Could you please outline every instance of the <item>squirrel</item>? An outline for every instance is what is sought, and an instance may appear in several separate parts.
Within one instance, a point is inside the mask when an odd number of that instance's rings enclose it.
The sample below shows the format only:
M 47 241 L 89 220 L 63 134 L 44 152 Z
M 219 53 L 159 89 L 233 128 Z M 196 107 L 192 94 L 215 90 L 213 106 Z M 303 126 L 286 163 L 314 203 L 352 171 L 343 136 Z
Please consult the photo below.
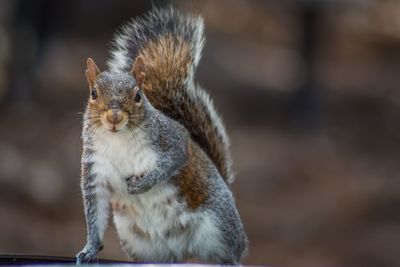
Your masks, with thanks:
M 81 185 L 87 229 L 87 242 L 82 251 L 77 254 L 77 264 L 96 262 L 103 245 L 103 236 L 108 223 L 109 210 L 113 210 L 113 218 L 122 249 L 131 260 L 142 262 L 179 262 L 195 259 L 217 264 L 238 264 L 247 251 L 248 241 L 230 187 L 233 177 L 229 140 L 222 122 L 208 94 L 194 82 L 194 73 L 200 59 L 204 41 L 204 24 L 202 16 L 183 14 L 171 7 L 163 9 L 154 8 L 143 17 L 131 20 L 116 33 L 110 59 L 107 63 L 108 70 L 101 72 L 92 58 L 87 59 L 86 75 L 89 87 L 89 98 L 84 116 L 82 133 L 83 149 L 81 163 Z

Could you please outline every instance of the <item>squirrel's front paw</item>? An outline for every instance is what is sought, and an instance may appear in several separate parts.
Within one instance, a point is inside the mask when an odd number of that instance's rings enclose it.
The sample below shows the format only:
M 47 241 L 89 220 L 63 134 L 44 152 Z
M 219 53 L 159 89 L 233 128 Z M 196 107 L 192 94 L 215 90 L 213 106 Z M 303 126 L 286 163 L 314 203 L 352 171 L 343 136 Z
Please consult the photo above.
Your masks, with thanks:
M 147 190 L 147 179 L 143 177 L 145 176 L 142 174 L 143 175 L 135 176 L 136 175 L 127 178 L 125 179 L 127 183 L 127 187 L 128 193 L 133 194 L 138 194 L 142 193 Z
M 95 249 L 87 248 L 85 247 L 82 251 L 77 254 L 76 259 L 76 264 L 86 264 L 90 263 L 97 262 L 98 258 L 98 254 L 101 249 Z

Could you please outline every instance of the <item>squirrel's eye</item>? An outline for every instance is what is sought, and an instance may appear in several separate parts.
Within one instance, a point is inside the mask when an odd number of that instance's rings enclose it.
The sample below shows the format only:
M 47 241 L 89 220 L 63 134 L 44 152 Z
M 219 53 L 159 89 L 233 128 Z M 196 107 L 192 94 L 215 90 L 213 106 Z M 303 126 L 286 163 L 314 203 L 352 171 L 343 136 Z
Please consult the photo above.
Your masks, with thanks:
M 91 90 L 91 93 L 92 99 L 96 99 L 97 97 L 97 91 L 98 90 L 95 89 Z
M 141 98 L 140 92 L 138 90 L 135 95 L 134 100 L 136 102 L 140 102 Z

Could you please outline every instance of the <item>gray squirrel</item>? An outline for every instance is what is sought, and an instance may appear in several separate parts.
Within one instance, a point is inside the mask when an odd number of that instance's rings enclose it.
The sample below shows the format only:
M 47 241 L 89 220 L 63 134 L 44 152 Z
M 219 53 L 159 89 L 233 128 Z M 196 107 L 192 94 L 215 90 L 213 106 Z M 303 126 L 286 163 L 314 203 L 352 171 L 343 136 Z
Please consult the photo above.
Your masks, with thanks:
M 113 210 L 113 217 L 122 248 L 131 260 L 143 262 L 179 262 L 195 259 L 217 264 L 239 264 L 247 249 L 247 238 L 230 189 L 233 178 L 228 136 L 208 94 L 194 82 L 194 73 L 200 59 L 204 41 L 203 30 L 203 19 L 199 16 L 182 14 L 171 7 L 164 9 L 155 8 L 144 16 L 128 23 L 116 34 L 107 71 L 101 72 L 92 59 L 88 58 L 86 73 L 90 95 L 84 116 L 82 136 L 83 142 L 81 184 L 87 228 L 87 242 L 82 251 L 77 254 L 77 264 L 96 262 L 103 245 L 103 235 L 108 223 L 109 209 Z

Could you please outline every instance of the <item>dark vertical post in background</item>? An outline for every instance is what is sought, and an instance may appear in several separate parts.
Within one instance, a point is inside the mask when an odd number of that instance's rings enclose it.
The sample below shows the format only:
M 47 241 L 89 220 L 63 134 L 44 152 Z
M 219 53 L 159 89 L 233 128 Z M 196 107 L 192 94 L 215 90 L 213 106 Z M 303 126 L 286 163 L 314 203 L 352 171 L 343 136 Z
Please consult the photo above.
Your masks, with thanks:
M 300 4 L 298 7 L 298 15 L 300 26 L 300 37 L 299 44 L 302 66 L 302 79 L 295 91 L 289 109 L 291 118 L 294 124 L 302 130 L 311 130 L 318 126 L 320 114 L 320 106 L 319 101 L 321 88 L 318 88 L 318 85 L 316 81 L 316 57 L 320 39 L 319 34 L 321 19 L 321 8 L 314 1 L 306 4 Z
M 10 33 L 10 38 L 11 54 L 9 64 L 9 70 L 10 82 L 6 97 L 7 104 L 16 103 L 22 103 L 25 105 L 30 102 L 33 95 L 36 81 L 35 78 L 35 72 L 41 51 L 44 47 L 48 36 L 52 28 L 56 22 L 53 16 L 54 12 L 55 2 L 50 0 L 42 0 L 38 1 L 15 1 L 15 12 L 9 29 Z

